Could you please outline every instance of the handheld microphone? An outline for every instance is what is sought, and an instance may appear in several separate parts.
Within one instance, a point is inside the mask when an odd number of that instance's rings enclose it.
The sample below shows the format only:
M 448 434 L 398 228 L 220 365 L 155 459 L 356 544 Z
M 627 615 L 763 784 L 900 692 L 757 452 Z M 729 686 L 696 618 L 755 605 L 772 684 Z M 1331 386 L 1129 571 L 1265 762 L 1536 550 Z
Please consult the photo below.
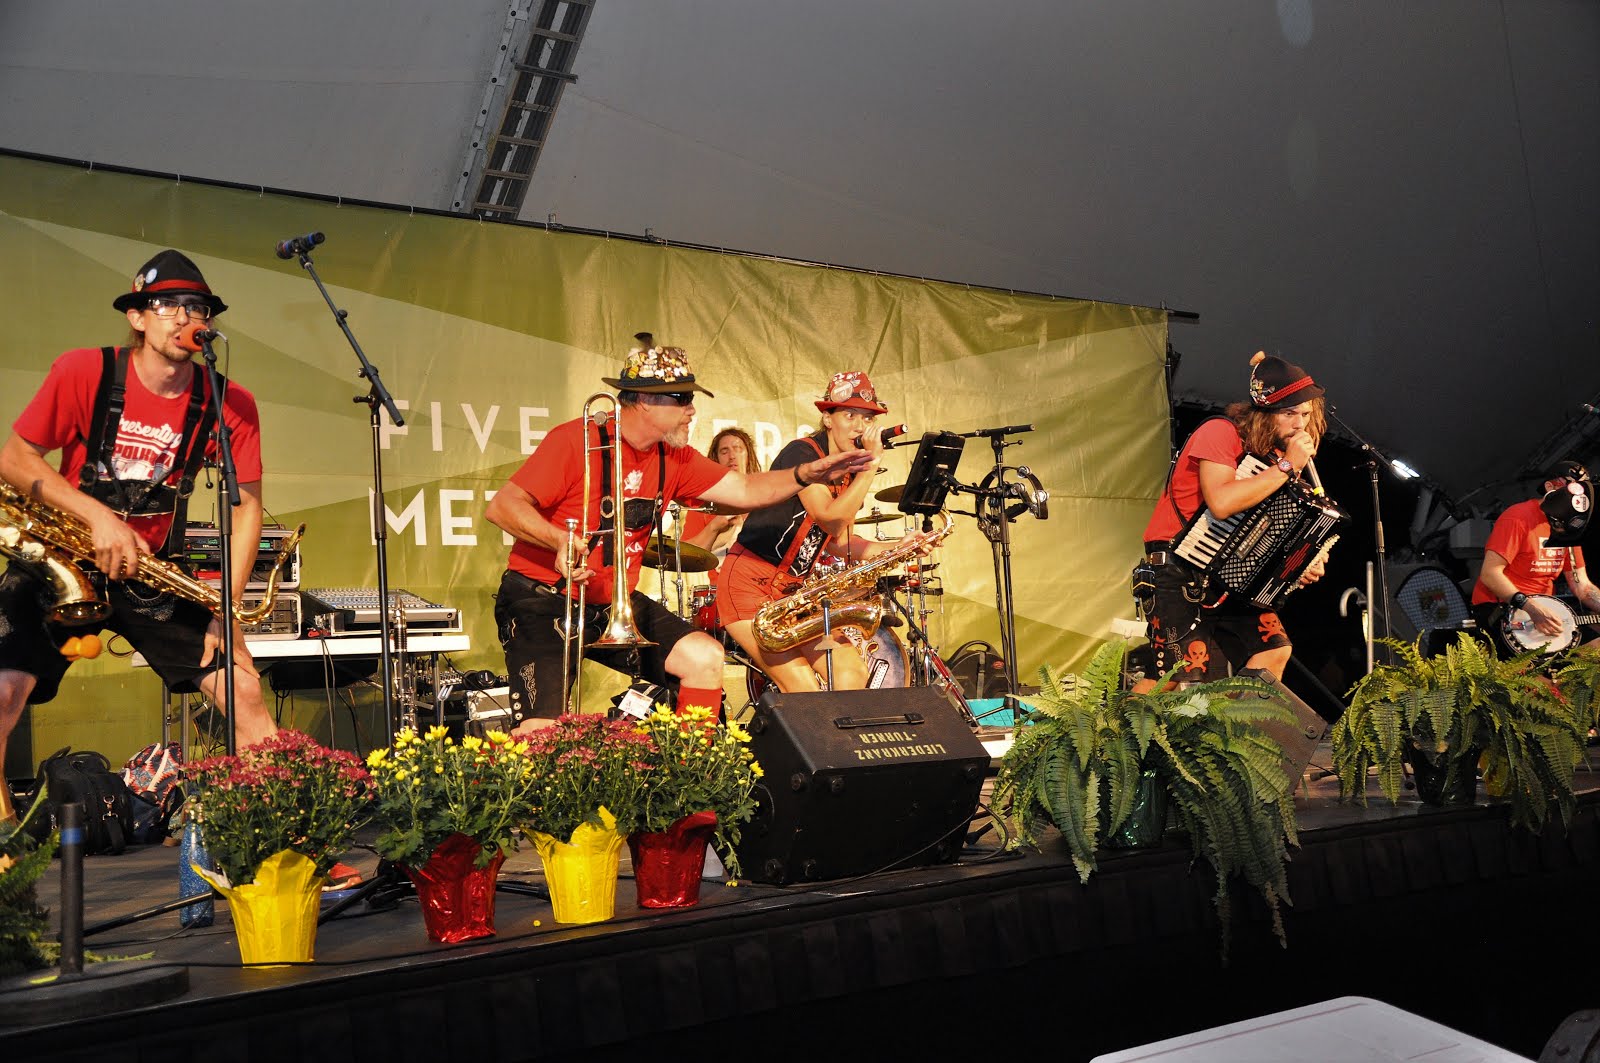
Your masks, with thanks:
M 325 235 L 320 232 L 314 232 L 301 236 L 297 236 L 275 244 L 275 253 L 278 258 L 286 260 L 308 252 L 314 247 L 325 241 Z
M 202 352 L 204 344 L 220 338 L 226 340 L 225 336 L 214 330 L 205 327 L 203 322 L 191 321 L 176 334 L 173 341 L 180 349 L 194 353 Z
M 909 430 L 904 423 L 884 428 L 880 433 L 880 440 L 886 449 L 896 445 L 890 441 L 907 434 Z M 904 445 L 904 441 L 898 445 Z

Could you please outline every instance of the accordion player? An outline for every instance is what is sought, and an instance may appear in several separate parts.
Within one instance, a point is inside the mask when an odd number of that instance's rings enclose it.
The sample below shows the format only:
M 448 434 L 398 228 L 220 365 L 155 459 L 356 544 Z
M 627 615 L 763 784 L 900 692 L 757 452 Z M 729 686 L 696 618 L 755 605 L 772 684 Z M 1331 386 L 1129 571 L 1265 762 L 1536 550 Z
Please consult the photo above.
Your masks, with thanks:
M 1346 513 L 1302 480 L 1292 478 L 1260 503 L 1221 519 L 1203 506 L 1173 543 L 1173 552 L 1199 570 L 1207 601 L 1226 593 L 1262 609 L 1275 609 L 1297 588 L 1304 573 L 1317 559 L 1325 559 L 1338 539 L 1337 530 L 1349 519 Z M 1247 454 L 1238 466 L 1238 479 L 1258 474 L 1269 466 L 1258 457 Z M 1310 474 L 1315 479 L 1315 466 L 1308 463 Z

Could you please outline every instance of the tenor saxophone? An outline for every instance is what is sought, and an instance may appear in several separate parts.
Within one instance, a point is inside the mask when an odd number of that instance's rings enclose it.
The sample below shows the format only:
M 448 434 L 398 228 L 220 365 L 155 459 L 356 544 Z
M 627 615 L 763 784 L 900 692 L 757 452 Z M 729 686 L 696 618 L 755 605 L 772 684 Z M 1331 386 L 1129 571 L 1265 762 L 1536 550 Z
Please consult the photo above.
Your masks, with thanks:
M 0 480 L 0 553 L 34 572 L 54 594 L 54 604 L 47 611 L 48 620 L 68 627 L 103 622 L 112 612 L 94 567 L 93 535 L 79 518 L 40 501 L 32 501 L 9 484 Z M 197 579 L 171 562 L 146 555 L 139 562 L 136 581 L 157 591 L 168 592 L 202 605 L 216 616 L 222 612 L 220 587 Z M 257 624 L 271 615 L 282 570 L 306 530 L 303 522 L 279 545 L 261 602 L 247 609 L 242 602 L 233 602 L 233 615 L 240 624 Z
M 761 648 L 771 652 L 783 651 L 813 640 L 823 633 L 823 600 L 830 602 L 831 624 L 859 626 L 869 633 L 877 628 L 883 613 L 882 597 L 876 594 L 878 577 L 916 554 L 925 546 L 938 543 L 952 531 L 953 523 L 947 513 L 939 512 L 944 525 L 924 540 L 902 543 L 870 560 L 808 583 L 792 595 L 766 604 L 759 609 L 753 621 L 753 629 Z

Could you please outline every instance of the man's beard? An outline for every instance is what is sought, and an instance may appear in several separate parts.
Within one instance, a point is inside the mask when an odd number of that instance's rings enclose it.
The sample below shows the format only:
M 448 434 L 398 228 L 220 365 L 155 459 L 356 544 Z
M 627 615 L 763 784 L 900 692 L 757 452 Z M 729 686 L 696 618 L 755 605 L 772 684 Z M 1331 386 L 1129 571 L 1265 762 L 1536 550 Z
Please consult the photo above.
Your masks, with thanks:
M 663 437 L 663 442 L 669 449 L 676 449 L 687 446 L 690 432 L 690 425 L 686 424 L 670 431 Z

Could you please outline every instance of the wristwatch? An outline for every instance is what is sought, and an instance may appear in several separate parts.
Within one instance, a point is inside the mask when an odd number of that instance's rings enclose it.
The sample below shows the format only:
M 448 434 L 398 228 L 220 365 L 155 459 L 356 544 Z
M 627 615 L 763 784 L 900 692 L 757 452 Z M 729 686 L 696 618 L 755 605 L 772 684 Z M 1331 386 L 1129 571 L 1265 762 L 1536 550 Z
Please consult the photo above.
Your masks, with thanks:
M 1291 477 L 1295 476 L 1295 468 L 1292 463 L 1285 457 L 1278 460 L 1275 467 L 1280 471 Z
M 1517 592 L 1510 597 L 1507 602 L 1510 607 L 1515 610 L 1522 609 L 1526 603 L 1528 598 L 1528 594 L 1521 592 Z

